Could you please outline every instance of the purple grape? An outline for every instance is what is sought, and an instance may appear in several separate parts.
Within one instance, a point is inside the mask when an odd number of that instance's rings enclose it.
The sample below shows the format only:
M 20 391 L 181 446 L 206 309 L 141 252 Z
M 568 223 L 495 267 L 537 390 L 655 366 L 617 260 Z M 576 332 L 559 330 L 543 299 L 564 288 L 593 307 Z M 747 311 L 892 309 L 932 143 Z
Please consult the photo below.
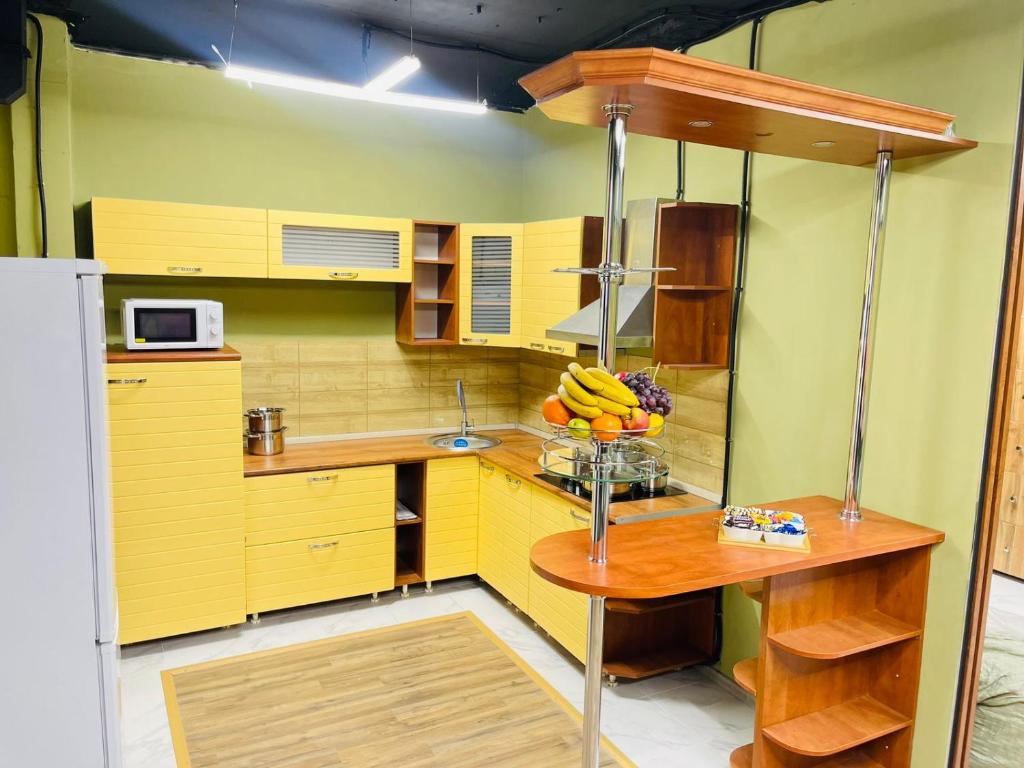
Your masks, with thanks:
M 663 407 L 659 406 L 655 408 L 655 412 L 660 415 L 665 415 L 665 411 Z
M 648 407 L 648 409 L 652 409 L 656 407 L 656 401 L 654 397 L 648 396 L 646 399 L 646 404 Z

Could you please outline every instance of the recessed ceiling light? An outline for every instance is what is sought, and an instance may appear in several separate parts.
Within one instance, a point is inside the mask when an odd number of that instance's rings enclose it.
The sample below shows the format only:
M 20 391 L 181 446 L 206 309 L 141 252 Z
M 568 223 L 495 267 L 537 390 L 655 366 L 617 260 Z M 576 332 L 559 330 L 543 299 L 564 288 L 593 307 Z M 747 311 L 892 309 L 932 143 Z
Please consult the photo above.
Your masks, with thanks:
M 693 120 L 688 123 L 689 127 L 698 128 L 708 128 L 712 126 L 714 122 L 707 120 Z
M 829 140 L 824 140 L 822 141 L 817 141 L 812 143 L 811 146 L 815 148 L 830 148 L 834 146 L 836 142 Z

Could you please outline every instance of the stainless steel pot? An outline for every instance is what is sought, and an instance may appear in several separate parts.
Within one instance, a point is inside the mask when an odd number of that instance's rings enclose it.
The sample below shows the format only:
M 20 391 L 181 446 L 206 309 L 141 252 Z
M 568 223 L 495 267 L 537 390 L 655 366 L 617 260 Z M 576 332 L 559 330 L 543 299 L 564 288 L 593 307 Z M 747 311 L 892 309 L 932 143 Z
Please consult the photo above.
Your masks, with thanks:
M 645 494 L 652 495 L 666 489 L 668 482 L 668 476 L 669 468 L 667 464 L 660 460 L 656 460 L 655 475 L 646 479 L 641 484 L 641 489 Z
M 249 432 L 245 434 L 246 442 L 246 448 L 249 454 L 263 456 L 276 455 L 284 452 L 284 433 L 288 427 L 283 427 L 279 430 L 260 432 Z
M 244 414 L 247 420 L 248 428 L 248 433 L 258 433 L 278 431 L 282 429 L 282 415 L 286 409 L 281 407 L 258 407 L 247 410 Z

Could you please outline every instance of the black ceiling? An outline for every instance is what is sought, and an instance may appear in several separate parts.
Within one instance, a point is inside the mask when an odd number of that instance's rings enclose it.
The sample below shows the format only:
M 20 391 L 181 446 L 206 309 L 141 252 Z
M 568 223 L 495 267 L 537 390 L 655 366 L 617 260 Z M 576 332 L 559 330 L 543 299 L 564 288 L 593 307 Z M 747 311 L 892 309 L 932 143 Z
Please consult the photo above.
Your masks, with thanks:
M 532 100 L 515 82 L 522 75 L 571 51 L 607 47 L 655 46 L 668 49 L 683 48 L 715 36 L 752 17 L 810 0 L 529 0 L 411 0 L 413 47 L 424 67 L 400 89 L 423 94 L 467 98 L 479 96 L 498 108 L 520 110 L 531 106 Z M 220 66 L 211 44 L 238 64 L 360 84 L 409 50 L 410 0 L 239 0 L 235 22 L 235 0 L 28 0 L 31 10 L 60 16 L 70 23 L 73 41 L 80 46 L 151 57 L 176 59 Z

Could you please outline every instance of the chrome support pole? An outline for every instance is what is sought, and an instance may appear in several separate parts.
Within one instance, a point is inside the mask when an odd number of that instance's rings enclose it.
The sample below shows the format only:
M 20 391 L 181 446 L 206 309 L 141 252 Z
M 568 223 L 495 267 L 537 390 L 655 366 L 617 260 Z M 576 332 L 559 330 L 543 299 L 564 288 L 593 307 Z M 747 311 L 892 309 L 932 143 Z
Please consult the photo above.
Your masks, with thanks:
M 840 518 L 845 521 L 858 522 L 862 519 L 860 508 L 860 498 L 874 340 L 880 279 L 879 271 L 884 244 L 892 169 L 892 152 L 887 150 L 877 153 L 873 200 L 859 338 L 859 345 L 855 386 L 853 416 L 844 503 Z
M 607 179 L 603 262 L 600 276 L 600 321 L 598 333 L 597 365 L 610 372 L 615 372 L 618 291 L 622 281 L 622 226 L 626 131 L 626 122 L 633 106 L 612 104 L 603 107 L 609 121 L 608 132 Z M 605 600 L 604 596 L 590 595 L 588 611 L 588 631 L 582 736 L 582 768 L 598 768 L 600 760 L 600 738 Z M 607 538 L 611 489 L 601 476 L 610 469 L 602 466 L 607 457 L 608 445 L 598 442 L 594 451 L 599 473 L 593 488 L 591 504 L 592 513 L 590 561 L 599 566 L 607 563 Z

